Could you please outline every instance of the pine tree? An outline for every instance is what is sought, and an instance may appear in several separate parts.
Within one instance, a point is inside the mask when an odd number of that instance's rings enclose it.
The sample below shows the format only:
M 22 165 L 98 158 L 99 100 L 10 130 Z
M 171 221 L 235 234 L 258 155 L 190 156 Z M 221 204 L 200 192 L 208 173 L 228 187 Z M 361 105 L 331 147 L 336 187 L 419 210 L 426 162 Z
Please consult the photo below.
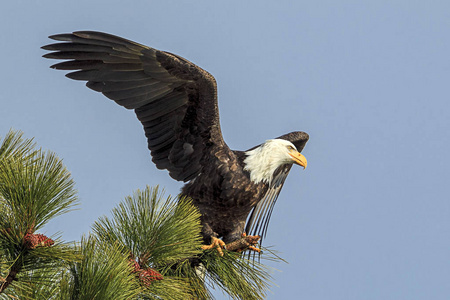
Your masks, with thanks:
M 70 245 L 53 236 L 49 237 L 38 232 L 49 220 L 70 210 L 76 202 L 76 194 L 73 180 L 59 158 L 53 153 L 36 149 L 31 139 L 22 139 L 22 134 L 10 130 L 0 147 L 0 289 L 1 297 L 7 296 L 28 299 L 43 297 L 41 291 L 41 285 L 48 285 L 52 278 L 59 277 L 55 273 L 62 265 L 77 258 L 77 254 Z
M 50 219 L 70 211 L 77 203 L 73 180 L 59 158 L 54 153 L 38 150 L 32 140 L 22 138 L 22 133 L 10 131 L 4 139 L 0 151 L 0 299 L 212 299 L 212 289 L 218 288 L 234 299 L 263 299 L 268 289 L 270 280 L 269 269 L 258 262 L 238 253 L 224 250 L 224 256 L 218 255 L 217 250 L 202 250 L 200 215 L 189 199 L 169 196 L 165 197 L 159 187 L 138 190 L 112 210 L 110 218 L 103 216 L 94 223 L 91 235 L 83 236 L 80 242 L 66 243 L 56 236 L 49 237 L 39 232 Z

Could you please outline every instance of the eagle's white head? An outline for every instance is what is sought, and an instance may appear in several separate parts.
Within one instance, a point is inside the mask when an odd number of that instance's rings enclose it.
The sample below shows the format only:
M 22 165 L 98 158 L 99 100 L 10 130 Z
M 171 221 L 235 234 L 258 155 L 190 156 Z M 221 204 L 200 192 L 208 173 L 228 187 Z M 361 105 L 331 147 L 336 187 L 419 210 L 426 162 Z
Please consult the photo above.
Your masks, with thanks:
M 267 141 L 255 149 L 244 152 L 247 156 L 244 161 L 245 165 L 244 169 L 250 173 L 250 178 L 254 183 L 265 182 L 271 182 L 274 173 L 277 168 L 285 164 L 297 164 L 306 168 L 307 164 L 307 160 L 296 148 L 291 142 L 283 139 L 272 139 Z

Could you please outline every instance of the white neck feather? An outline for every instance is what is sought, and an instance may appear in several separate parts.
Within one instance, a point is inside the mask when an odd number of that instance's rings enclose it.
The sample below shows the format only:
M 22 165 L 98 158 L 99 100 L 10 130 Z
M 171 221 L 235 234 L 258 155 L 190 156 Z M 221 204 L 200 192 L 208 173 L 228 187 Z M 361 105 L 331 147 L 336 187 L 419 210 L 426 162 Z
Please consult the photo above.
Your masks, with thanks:
M 252 150 L 245 152 L 247 156 L 244 161 L 245 165 L 244 169 L 250 173 L 250 179 L 255 183 L 261 183 L 259 182 L 269 183 L 272 181 L 273 175 L 276 169 L 282 165 L 293 162 L 289 155 L 288 146 L 295 146 L 287 140 L 275 139 L 272 140 L 268 140 L 260 146 Z

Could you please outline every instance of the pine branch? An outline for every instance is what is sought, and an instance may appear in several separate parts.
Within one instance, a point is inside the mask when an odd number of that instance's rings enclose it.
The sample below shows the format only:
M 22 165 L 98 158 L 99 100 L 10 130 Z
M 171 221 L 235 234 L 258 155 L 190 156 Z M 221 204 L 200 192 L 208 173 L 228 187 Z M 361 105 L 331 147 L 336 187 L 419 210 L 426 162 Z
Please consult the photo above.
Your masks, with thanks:
M 16 266 L 18 267 L 12 268 L 10 269 L 6 278 L 0 278 L 0 282 L 2 282 L 0 286 L 0 293 L 1 293 L 15 280 L 17 275 L 20 270 L 20 267 Z
M 44 235 L 40 234 L 34 234 L 30 232 L 24 236 L 21 251 L 19 255 L 16 259 L 13 265 L 9 268 L 8 275 L 3 279 L 0 278 L 0 294 L 15 280 L 17 280 L 17 276 L 19 272 L 23 268 L 24 264 L 25 256 L 30 254 L 29 250 L 35 249 L 39 247 L 49 247 L 53 245 L 54 241 Z
M 128 255 L 142 284 L 146 288 L 143 297 L 169 299 L 191 299 L 195 289 L 201 289 L 201 286 L 194 287 L 189 279 L 168 273 L 165 271 L 187 258 L 198 256 L 201 252 L 200 248 L 201 244 L 199 213 L 188 199 L 174 199 L 170 196 L 165 199 L 156 186 L 154 189 L 148 188 L 136 191 L 132 197 L 128 197 L 112 211 L 113 218 L 102 217 L 92 226 L 97 239 L 113 244 L 118 243 L 124 246 L 125 251 L 124 255 Z M 144 272 L 157 273 L 156 277 L 161 280 L 147 280 L 141 276 Z
M 10 131 L 0 146 L 0 207 L 2 211 L 0 218 L 0 274 L 6 274 L 4 278 L 0 280 L 0 293 L 4 293 L 6 288 L 14 286 L 15 292 L 27 290 L 27 285 L 37 278 L 32 274 L 38 274 L 43 279 L 48 271 L 48 266 L 57 264 L 62 261 L 76 259 L 76 255 L 67 246 L 44 235 L 35 232 L 52 218 L 70 210 L 76 202 L 74 184 L 69 173 L 58 158 L 52 153 L 33 149 L 34 145 L 31 140 L 23 140 L 21 133 Z
M 83 237 L 79 246 L 77 246 L 82 255 L 82 260 L 71 264 L 68 270 L 65 274 L 62 284 L 64 293 L 68 299 L 133 299 L 143 291 L 133 273 L 133 268 L 127 257 L 123 255 L 124 250 L 123 246 L 117 244 L 109 244 L 99 241 L 93 237 L 87 238 Z

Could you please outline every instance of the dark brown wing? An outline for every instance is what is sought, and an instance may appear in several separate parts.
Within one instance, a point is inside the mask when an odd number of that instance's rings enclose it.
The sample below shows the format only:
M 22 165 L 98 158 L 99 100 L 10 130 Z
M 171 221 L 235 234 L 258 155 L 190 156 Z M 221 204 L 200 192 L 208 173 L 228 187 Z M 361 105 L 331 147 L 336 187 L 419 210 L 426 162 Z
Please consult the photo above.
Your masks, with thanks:
M 265 236 L 266 236 L 267 230 L 271 215 L 277 199 L 292 166 L 292 164 L 287 164 L 279 167 L 274 173 L 273 178 L 267 191 L 262 199 L 258 203 L 254 208 L 251 213 L 246 225 L 245 232 L 250 235 L 257 235 L 261 236 L 260 244 Z
M 211 160 L 204 157 L 211 155 L 208 151 L 212 145 L 228 148 L 224 142 L 220 130 L 216 82 L 212 75 L 190 62 L 176 55 L 155 49 L 115 36 L 99 32 L 81 31 L 68 34 L 51 35 L 50 38 L 61 42 L 41 47 L 46 50 L 54 51 L 43 56 L 47 58 L 69 60 L 52 66 L 52 68 L 64 70 L 76 70 L 65 75 L 71 79 L 87 81 L 88 87 L 103 94 L 120 105 L 133 110 L 143 125 L 153 160 L 159 169 L 167 169 L 171 177 L 177 180 L 188 181 L 194 178 L 202 170 L 201 161 Z
M 266 236 L 267 230 L 271 215 L 277 199 L 292 166 L 292 164 L 287 164 L 278 168 L 275 172 L 272 180 L 264 196 L 252 210 L 247 222 L 245 230 L 246 233 L 252 235 L 260 235 L 261 237 L 260 244 L 265 236 Z M 309 138 L 309 134 L 299 131 L 291 132 L 278 137 L 276 139 L 284 139 L 293 143 L 299 152 L 301 152 L 305 146 Z M 257 145 L 253 148 L 259 147 Z

